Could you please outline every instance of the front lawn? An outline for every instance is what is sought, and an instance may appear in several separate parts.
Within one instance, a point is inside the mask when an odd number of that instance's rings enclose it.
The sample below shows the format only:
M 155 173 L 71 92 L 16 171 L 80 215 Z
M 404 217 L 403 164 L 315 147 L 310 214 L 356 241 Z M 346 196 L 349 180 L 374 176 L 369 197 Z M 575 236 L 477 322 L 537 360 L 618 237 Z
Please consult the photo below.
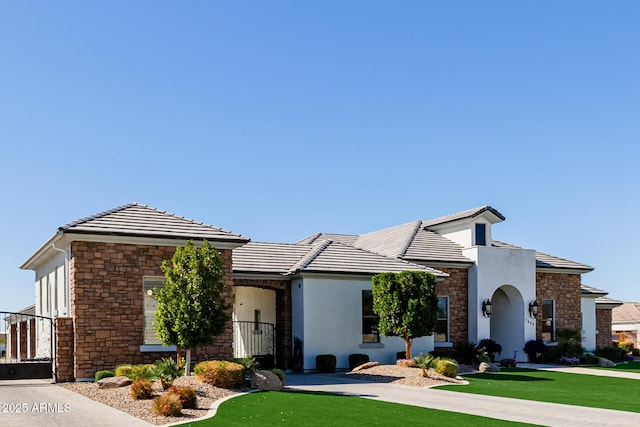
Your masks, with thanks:
M 621 363 L 615 366 L 616 367 L 607 368 L 596 366 L 589 366 L 589 368 L 598 369 L 613 370 L 617 370 L 629 372 L 640 373 L 640 362 L 636 361 L 633 362 Z
M 209 419 L 187 423 L 182 425 L 198 427 L 215 426 L 241 427 L 281 425 L 298 426 L 391 426 L 396 427 L 401 425 L 468 426 L 525 426 L 530 425 L 470 415 L 385 402 L 351 396 L 345 396 L 316 392 L 271 392 L 251 393 L 231 399 L 221 404 L 215 416 Z
M 637 397 L 640 393 L 640 381 L 636 380 L 597 376 L 515 368 L 503 368 L 500 372 L 465 375 L 470 385 L 445 386 L 436 388 L 453 391 L 555 403 L 619 410 L 633 412 L 640 412 L 640 406 L 637 401 Z

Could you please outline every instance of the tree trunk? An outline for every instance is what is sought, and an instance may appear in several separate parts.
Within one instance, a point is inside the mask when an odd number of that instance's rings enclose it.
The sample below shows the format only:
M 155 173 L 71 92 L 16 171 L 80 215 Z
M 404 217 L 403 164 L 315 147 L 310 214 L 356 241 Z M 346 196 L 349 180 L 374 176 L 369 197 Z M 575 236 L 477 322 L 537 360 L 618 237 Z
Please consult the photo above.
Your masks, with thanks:
M 176 364 L 179 366 L 181 362 L 181 347 L 179 346 L 177 346 L 176 351 Z
M 409 360 L 411 359 L 411 340 L 406 334 L 404 338 L 405 340 L 405 358 Z
M 187 347 L 186 351 L 185 370 L 185 376 L 189 376 L 190 375 L 191 367 L 191 349 Z

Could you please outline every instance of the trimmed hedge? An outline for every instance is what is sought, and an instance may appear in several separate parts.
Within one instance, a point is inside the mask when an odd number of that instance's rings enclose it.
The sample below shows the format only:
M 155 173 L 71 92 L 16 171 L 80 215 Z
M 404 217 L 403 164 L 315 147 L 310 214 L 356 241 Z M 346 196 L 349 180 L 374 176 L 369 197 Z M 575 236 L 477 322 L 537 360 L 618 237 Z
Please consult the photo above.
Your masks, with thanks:
M 95 373 L 95 382 L 97 382 L 104 378 L 110 377 L 114 377 L 114 372 L 109 370 L 102 370 Z
M 206 361 L 198 363 L 194 368 L 194 372 L 199 379 L 203 382 L 208 383 L 220 388 L 233 389 L 242 387 L 244 380 L 245 366 L 233 362 L 213 360 L 215 361 Z
M 356 354 L 351 354 L 348 356 L 349 364 L 349 370 L 353 370 L 355 368 L 361 365 L 370 361 L 369 357 L 367 354 L 363 354 L 355 353 Z
M 433 366 L 434 364 L 434 369 L 437 373 L 445 376 L 451 378 L 455 378 L 458 374 L 458 364 L 453 360 L 449 359 L 439 358 L 434 361 Z
M 322 354 L 316 356 L 316 368 L 318 373 L 336 373 L 336 364 L 337 360 L 335 355 L 331 354 Z

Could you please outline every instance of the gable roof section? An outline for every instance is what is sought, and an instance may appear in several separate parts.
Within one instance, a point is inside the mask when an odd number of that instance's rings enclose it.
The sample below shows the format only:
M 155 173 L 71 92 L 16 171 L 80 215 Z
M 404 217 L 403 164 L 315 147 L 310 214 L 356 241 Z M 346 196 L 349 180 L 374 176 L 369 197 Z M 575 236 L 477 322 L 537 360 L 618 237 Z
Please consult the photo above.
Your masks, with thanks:
M 386 272 L 398 272 L 408 270 L 428 271 L 437 276 L 446 277 L 446 274 L 434 269 L 405 261 L 387 257 L 331 240 L 324 240 L 309 244 L 293 244 L 252 242 L 233 251 L 233 268 L 235 273 L 275 273 L 285 275 L 291 275 L 299 273 L 363 274 L 370 275 Z
M 415 235 L 405 253 L 403 258 L 410 261 L 423 262 L 435 262 L 454 263 L 473 264 L 473 261 L 462 254 L 462 246 L 448 239 L 433 231 L 425 230 L 421 228 Z
M 353 245 L 358 248 L 364 249 L 375 253 L 384 255 L 388 257 L 399 258 L 403 257 L 413 238 L 420 227 L 421 221 L 415 221 L 404 224 L 369 233 L 361 235 L 356 240 Z
M 573 270 L 581 272 L 588 272 L 593 270 L 594 268 L 588 265 L 562 258 L 536 251 L 535 253 L 536 265 L 536 269 L 543 269 L 547 268 L 550 269 Z M 522 249 L 521 247 L 511 244 L 493 240 L 493 246 L 500 247 L 518 249 Z
M 206 239 L 210 241 L 231 241 L 241 243 L 245 243 L 250 240 L 242 236 L 222 229 L 198 222 L 147 206 L 135 203 L 131 203 L 78 220 L 62 226 L 57 230 L 66 233 L 145 237 L 201 240 Z
M 357 235 L 346 234 L 326 233 L 322 233 L 318 232 L 308 237 L 296 242 L 296 244 L 312 244 L 312 243 L 324 240 L 331 240 L 351 245 L 353 245 L 359 236 Z
M 427 228 L 469 218 L 474 218 L 481 215 L 486 212 L 492 213 L 495 218 L 493 222 L 505 221 L 505 218 L 502 214 L 492 207 L 487 205 L 479 208 L 475 208 L 452 214 L 429 220 L 423 221 L 423 227 Z
M 612 324 L 640 324 L 640 303 L 636 302 L 625 302 L 618 306 L 613 309 L 612 314 Z

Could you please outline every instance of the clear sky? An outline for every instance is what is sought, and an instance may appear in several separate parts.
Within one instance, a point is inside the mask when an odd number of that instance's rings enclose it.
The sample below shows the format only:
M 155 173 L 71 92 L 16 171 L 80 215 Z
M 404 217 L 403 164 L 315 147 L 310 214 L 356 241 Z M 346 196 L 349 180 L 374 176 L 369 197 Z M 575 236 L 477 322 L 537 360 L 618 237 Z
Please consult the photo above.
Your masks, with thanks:
M 128 1 L 0 2 L 0 179 L 1 185 L 0 310 L 17 310 L 33 303 L 34 273 L 18 267 L 65 223 L 133 201 L 240 233 L 256 241 L 294 242 L 317 231 L 359 234 L 419 219 L 426 219 L 489 204 L 508 218 L 493 228 L 493 238 L 592 265 L 596 270 L 583 276 L 583 283 L 608 290 L 615 299 L 639 302 L 640 192 L 640 2 L 634 1 L 292 1 Z

